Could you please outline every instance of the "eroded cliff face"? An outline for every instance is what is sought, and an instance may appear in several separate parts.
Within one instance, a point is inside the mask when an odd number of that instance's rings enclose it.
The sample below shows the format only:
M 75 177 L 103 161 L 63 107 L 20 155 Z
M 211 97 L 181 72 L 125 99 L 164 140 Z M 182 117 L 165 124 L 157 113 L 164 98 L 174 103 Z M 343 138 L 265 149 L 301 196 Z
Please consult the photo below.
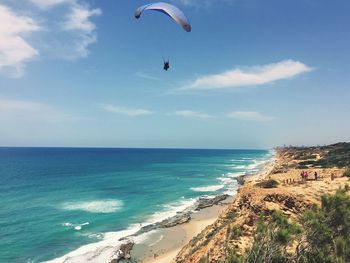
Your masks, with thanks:
M 281 211 L 290 221 L 298 223 L 300 215 L 314 204 L 319 204 L 321 195 L 327 193 L 333 193 L 340 187 L 342 187 L 349 182 L 347 178 L 342 177 L 344 169 L 335 167 L 333 168 L 325 168 L 317 166 L 307 167 L 303 170 L 308 172 L 310 176 L 307 181 L 302 181 L 300 177 L 301 169 L 295 169 L 299 164 L 309 157 L 305 156 L 302 149 L 298 148 L 294 150 L 288 149 L 280 149 L 277 155 L 277 159 L 271 168 L 269 173 L 262 177 L 251 178 L 245 185 L 241 187 L 234 200 L 223 214 L 221 214 L 215 223 L 209 226 L 187 244 L 178 254 L 175 260 L 178 263 L 196 263 L 205 258 L 207 262 L 215 263 L 218 262 L 224 262 L 229 251 L 233 249 L 239 254 L 244 254 L 246 250 L 251 247 L 257 223 L 263 214 L 267 220 L 276 210 Z M 316 156 L 315 158 L 329 164 L 322 156 L 327 156 L 327 152 L 320 152 L 320 148 L 316 148 L 311 152 L 309 148 L 305 148 L 308 155 Z M 278 183 L 277 187 L 268 189 L 259 187 L 259 182 L 269 179 L 273 179 Z M 318 180 L 314 180 L 312 176 L 316 171 L 318 175 Z M 300 154 L 306 157 L 300 160 Z M 329 148 L 324 148 L 323 151 L 329 151 Z
M 176 257 L 176 262 L 180 263 L 199 262 L 202 257 L 209 258 L 209 262 L 220 262 L 225 260 L 228 251 L 234 248 L 236 252 L 242 254 L 245 250 L 249 248 L 252 242 L 256 224 L 261 215 L 270 216 L 275 210 L 279 210 L 293 221 L 297 220 L 298 215 L 303 212 L 306 208 L 310 207 L 312 203 L 292 193 L 287 193 L 282 189 L 261 189 L 254 186 L 246 185 L 239 192 L 235 200 L 224 213 L 218 219 L 213 225 L 209 226 L 184 247 Z

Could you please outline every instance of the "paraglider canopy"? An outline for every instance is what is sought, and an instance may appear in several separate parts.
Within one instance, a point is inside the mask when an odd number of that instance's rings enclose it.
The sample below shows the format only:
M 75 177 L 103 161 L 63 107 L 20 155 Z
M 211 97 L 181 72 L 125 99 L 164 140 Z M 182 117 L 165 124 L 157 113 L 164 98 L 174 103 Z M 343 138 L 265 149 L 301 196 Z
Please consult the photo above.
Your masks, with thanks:
M 156 11 L 163 13 L 167 15 L 171 18 L 178 24 L 187 32 L 191 32 L 191 25 L 189 21 L 182 11 L 180 9 L 173 5 L 166 3 L 162 2 L 158 2 L 158 3 L 149 4 L 139 7 L 135 12 L 135 18 L 139 19 L 140 18 L 142 13 L 145 11 L 149 10 Z

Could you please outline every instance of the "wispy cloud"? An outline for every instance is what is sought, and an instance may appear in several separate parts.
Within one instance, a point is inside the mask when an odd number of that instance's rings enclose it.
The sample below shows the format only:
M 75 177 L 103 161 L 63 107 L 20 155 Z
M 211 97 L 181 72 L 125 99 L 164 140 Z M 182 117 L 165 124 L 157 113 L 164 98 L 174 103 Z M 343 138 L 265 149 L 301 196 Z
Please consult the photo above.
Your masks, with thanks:
M 73 0 L 28 0 L 31 2 L 35 4 L 40 8 L 44 9 L 59 5 L 65 3 L 73 2 Z
M 137 77 L 142 78 L 150 80 L 160 80 L 160 78 L 156 77 L 153 76 L 145 73 L 139 72 L 134 75 Z
M 0 118 L 1 122 L 12 122 L 17 121 L 24 122 L 28 123 L 29 122 L 47 123 L 72 121 L 76 119 L 72 115 L 68 114 L 63 111 L 52 106 L 47 104 L 30 101 L 18 100 L 0 99 Z
M 30 17 L 18 15 L 9 8 L 3 5 L 0 5 L 0 70 L 7 69 L 11 70 L 11 76 L 18 77 L 22 75 L 25 66 L 25 62 L 32 60 L 39 55 L 39 51 L 30 44 L 27 39 L 30 34 L 41 29 L 38 23 L 31 18 Z
M 89 9 L 80 5 L 76 5 L 72 10 L 72 11 L 69 15 L 67 20 L 64 24 L 64 29 L 67 30 L 77 30 L 87 32 L 92 32 L 96 27 L 89 19 L 90 17 L 95 16 L 101 15 L 101 13 L 102 13 L 100 9 Z
M 73 41 L 73 52 L 66 57 L 70 59 L 75 59 L 81 57 L 86 57 L 89 53 L 88 46 L 93 43 L 97 41 L 97 36 L 95 31 L 96 25 L 90 21 L 90 18 L 101 15 L 102 11 L 99 9 L 90 9 L 88 6 L 75 3 L 72 8 L 70 14 L 66 18 L 66 20 L 63 25 L 63 30 L 73 33 L 75 37 L 75 41 Z
M 237 1 L 235 0 L 172 0 L 172 2 L 181 4 L 186 6 L 193 7 L 201 9 L 211 7 L 209 6 L 215 5 L 227 3 L 233 3 Z
M 301 74 L 309 72 L 313 70 L 312 68 L 298 61 L 290 60 L 286 60 L 276 63 L 243 68 L 238 68 L 218 74 L 203 76 L 196 79 L 188 85 L 181 89 L 222 89 L 264 85 L 278 80 L 289 79 Z
M 155 112 L 145 109 L 134 109 L 123 107 L 118 106 L 110 104 L 99 104 L 100 108 L 107 112 L 115 114 L 119 114 L 124 115 L 135 117 L 137 116 L 150 115 L 154 113 Z
M 261 122 L 266 121 L 270 121 L 274 119 L 274 117 L 261 114 L 261 113 L 254 111 L 234 111 L 226 114 L 227 117 L 234 119 L 246 121 L 257 121 Z
M 174 115 L 188 118 L 197 118 L 204 119 L 211 118 L 211 116 L 205 113 L 200 112 L 196 111 L 188 110 L 182 110 L 180 111 L 176 111 Z

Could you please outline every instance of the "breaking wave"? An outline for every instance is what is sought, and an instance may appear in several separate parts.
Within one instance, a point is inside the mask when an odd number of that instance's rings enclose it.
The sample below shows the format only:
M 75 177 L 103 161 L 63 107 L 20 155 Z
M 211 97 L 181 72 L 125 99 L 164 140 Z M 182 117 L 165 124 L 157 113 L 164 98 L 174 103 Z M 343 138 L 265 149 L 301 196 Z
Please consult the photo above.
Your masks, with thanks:
M 111 213 L 119 211 L 122 207 L 123 203 L 119 200 L 93 200 L 95 201 L 74 202 L 66 202 L 61 205 L 61 209 L 66 210 L 77 210 L 84 211 L 92 213 Z
M 224 188 L 225 185 L 213 185 L 209 186 L 197 187 L 192 187 L 191 190 L 199 192 L 212 192 L 217 191 L 223 188 Z

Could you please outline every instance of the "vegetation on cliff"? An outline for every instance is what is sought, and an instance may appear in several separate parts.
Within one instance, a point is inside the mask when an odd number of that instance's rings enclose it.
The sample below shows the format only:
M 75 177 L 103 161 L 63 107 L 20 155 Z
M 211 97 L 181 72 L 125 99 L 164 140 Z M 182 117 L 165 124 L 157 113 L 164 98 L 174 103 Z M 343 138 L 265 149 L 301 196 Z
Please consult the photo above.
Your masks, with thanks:
M 257 184 L 257 186 L 264 188 L 274 188 L 278 186 L 278 182 L 277 181 L 272 179 L 268 179 L 268 180 L 263 181 Z
M 333 262 L 342 263 L 349 262 L 350 256 L 350 198 L 347 193 L 349 186 L 339 190 L 333 195 L 322 195 L 321 207 L 314 206 L 303 213 L 299 224 L 290 223 L 280 212 L 275 212 L 268 221 L 262 217 L 259 221 L 254 237 L 254 241 L 252 246 L 245 255 L 241 256 L 236 255 L 233 250 L 228 252 L 226 263 L 238 263 L 242 262 L 253 263 L 295 262 L 302 263 L 329 263 Z
M 338 143 L 333 145 L 310 147 L 296 147 L 276 148 L 285 158 L 290 160 L 294 160 L 294 162 L 287 162 L 284 168 L 296 168 L 300 169 L 313 168 L 328 168 L 337 167 L 339 168 L 350 167 L 350 143 Z
M 344 173 L 343 176 L 345 176 L 349 178 L 350 180 L 350 168 L 347 168 Z

